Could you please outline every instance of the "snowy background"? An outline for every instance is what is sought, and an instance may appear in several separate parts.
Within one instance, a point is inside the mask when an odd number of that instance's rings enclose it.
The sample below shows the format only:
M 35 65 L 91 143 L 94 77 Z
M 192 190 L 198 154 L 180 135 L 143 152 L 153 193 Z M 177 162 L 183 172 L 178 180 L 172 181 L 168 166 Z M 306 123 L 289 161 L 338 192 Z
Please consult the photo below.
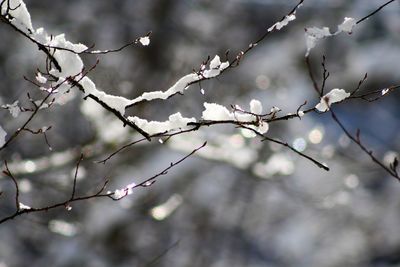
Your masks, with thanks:
M 245 134 L 230 126 L 211 127 L 189 135 L 182 135 L 161 144 L 158 140 L 126 149 L 104 165 L 95 163 L 127 142 L 138 138 L 135 132 L 126 129 L 93 101 L 83 101 L 81 92 L 76 92 L 74 99 L 63 106 L 56 106 L 37 117 L 31 127 L 53 126 L 47 135 L 54 151 L 49 150 L 42 137 L 25 133 L 0 157 L 11 162 L 10 167 L 20 182 L 21 202 L 34 206 L 42 206 L 69 197 L 75 163 L 82 149 L 85 155 L 78 181 L 78 194 L 94 191 L 108 177 L 111 181 L 108 189 L 114 190 L 134 181 L 138 182 L 158 172 L 206 140 L 208 146 L 158 180 L 152 187 L 138 190 L 120 202 L 98 199 L 73 204 L 70 211 L 62 209 L 19 217 L 0 226 L 0 267 L 39 266 L 192 266 L 249 266 L 254 267 L 307 266 L 400 266 L 400 184 L 371 162 L 340 130 L 328 114 L 308 114 L 302 118 L 270 124 L 270 136 L 284 140 L 328 165 L 332 171 L 326 172 L 283 147 L 247 138 Z M 25 0 L 35 28 L 43 26 L 53 34 L 65 33 L 68 39 L 101 49 L 114 48 L 152 31 L 150 46 L 134 46 L 118 53 L 99 56 L 100 64 L 90 76 L 103 91 L 132 99 L 147 91 L 166 89 L 210 56 L 223 56 L 228 48 L 233 55 L 245 48 L 292 8 L 296 1 L 287 0 L 175 1 L 158 0 L 146 1 L 121 0 L 73 1 Z M 304 55 L 306 51 L 304 28 L 328 26 L 334 31 L 345 17 L 361 18 L 386 1 L 308 0 L 297 13 L 297 19 L 259 45 L 236 67 L 216 79 L 196 85 L 183 96 L 177 96 L 167 101 L 155 101 L 138 105 L 126 113 L 148 119 L 166 120 L 168 115 L 179 111 L 187 117 L 200 117 L 204 102 L 216 102 L 228 106 L 235 103 L 247 109 L 250 99 L 259 99 L 267 110 L 277 105 L 284 113 L 294 112 L 307 99 L 309 108 L 318 103 L 305 67 Z M 367 71 L 369 77 L 362 90 L 377 90 L 398 83 L 400 64 L 400 3 L 394 2 L 379 13 L 357 27 L 351 35 L 343 34 L 321 41 L 311 53 L 314 71 L 319 72 L 322 55 L 326 55 L 330 77 L 326 88 L 354 89 Z M 336 113 L 353 132 L 360 127 L 363 141 L 387 164 L 400 148 L 399 93 L 372 103 L 350 101 L 336 108 Z M 43 66 L 43 57 L 34 46 L 5 25 L 0 24 L 0 63 L 0 104 L 12 103 L 16 100 L 27 104 L 26 92 L 38 93 L 22 76 L 35 78 L 35 68 Z M 13 213 L 14 188 L 6 177 L 0 177 L 0 217 Z M 7 110 L 0 110 L 0 124 L 9 132 L 17 128 L 26 117 L 12 118 Z M 82 56 L 86 64 L 94 63 L 96 57 Z

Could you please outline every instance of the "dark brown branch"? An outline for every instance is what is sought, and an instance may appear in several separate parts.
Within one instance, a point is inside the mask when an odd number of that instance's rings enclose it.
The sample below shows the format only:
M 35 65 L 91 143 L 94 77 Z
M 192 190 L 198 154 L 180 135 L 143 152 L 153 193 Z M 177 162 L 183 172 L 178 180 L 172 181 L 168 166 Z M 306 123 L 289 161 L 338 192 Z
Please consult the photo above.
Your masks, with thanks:
M 82 162 L 83 158 L 83 154 L 81 154 L 76 165 L 76 166 L 73 182 L 73 186 L 70 200 L 73 200 L 75 196 L 76 188 L 77 179 L 79 167 L 81 162 Z
M 45 142 L 49 149 L 50 150 L 52 150 L 52 148 L 47 137 L 46 131 L 51 129 L 53 127 L 51 126 L 47 126 L 49 127 L 44 127 L 40 129 L 36 130 L 28 129 L 30 128 L 24 128 L 20 130 L 22 131 L 26 131 L 30 133 L 35 135 L 40 134 L 42 134 L 44 136 Z
M 279 31 L 275 26 L 272 30 L 268 31 L 268 30 L 261 36 L 255 41 L 251 43 L 247 46 L 247 48 L 242 51 L 240 51 L 236 57 L 230 62 L 228 67 L 226 69 L 222 70 L 218 76 L 224 72 L 231 68 L 237 67 L 244 56 L 248 53 L 271 34 L 277 31 Z M 207 80 L 213 79 L 216 77 L 205 77 L 200 75 L 202 71 L 200 67 L 200 71 L 193 71 L 201 76 L 201 78 L 195 81 L 187 83 L 185 87 Z M 282 17 L 283 18 L 277 22 L 279 22 L 283 21 L 286 17 L 291 15 L 295 13 L 299 7 L 303 4 L 304 0 L 300 0 L 298 4 L 286 15 Z M 142 100 L 137 102 L 133 104 L 127 106 L 126 108 L 130 108 L 139 104 L 148 101 L 145 99 Z M 179 92 L 172 95 L 168 96 L 167 100 L 168 99 L 176 95 L 180 94 Z M 202 65 L 203 66 L 209 61 L 209 57 Z M 228 49 L 227 52 L 229 51 Z
M 61 207 L 65 208 L 69 208 L 70 203 L 75 202 L 86 200 L 94 198 L 109 197 L 113 194 L 111 193 L 103 193 L 104 190 L 108 182 L 108 179 L 99 190 L 95 193 L 80 197 L 74 197 L 73 199 L 69 199 L 65 201 L 59 202 L 58 203 L 39 208 L 34 208 L 32 207 L 28 209 L 19 209 L 14 213 L 1 219 L 0 220 L 0 224 L 13 219 L 23 214 L 42 212 L 47 211 Z
M 27 130 L 29 131 L 27 128 L 28 125 L 33 119 L 41 108 L 46 102 L 53 94 L 53 93 L 57 91 L 58 88 L 66 82 L 74 81 L 75 83 L 80 85 L 79 81 L 75 81 L 75 78 L 81 75 L 81 73 L 69 78 L 53 87 L 49 90 L 47 92 L 46 96 L 42 99 L 38 105 L 32 100 L 31 101 L 34 106 L 34 109 L 32 113 L 22 126 L 16 130 L 6 142 L 0 147 L 0 151 L 6 148 L 23 130 Z M 90 70 L 83 75 L 80 79 L 81 79 L 88 74 L 87 73 L 91 71 L 96 65 L 94 65 Z M 74 85 L 75 86 L 72 82 L 71 89 Z M 46 136 L 46 140 L 47 142 L 47 138 Z
M 351 97 L 359 91 L 362 85 L 366 80 L 368 78 L 368 74 L 366 72 L 364 76 L 359 82 L 358 85 L 355 90 L 354 89 L 350 96 Z
M 305 60 L 307 67 L 310 79 L 311 79 L 313 86 L 314 89 L 319 96 L 321 96 L 321 90 L 320 90 L 317 82 L 313 74 L 309 57 L 307 56 L 305 59 Z
M 148 267 L 155 266 L 155 264 L 171 250 L 180 244 L 180 240 L 178 240 L 165 249 L 157 256 L 144 266 L 144 267 Z
M 110 49 L 98 51 L 94 51 L 86 50 L 82 52 L 78 53 L 80 54 L 84 54 L 82 53 L 89 54 L 105 54 L 119 52 L 130 46 L 138 44 L 139 40 L 143 37 L 139 37 L 134 40 L 121 46 L 121 47 L 114 49 Z M 148 36 L 149 38 L 152 33 L 151 31 L 146 34 L 147 38 Z M 92 49 L 94 46 L 93 44 Z M 56 47 L 51 47 L 54 48 Z M 58 49 L 57 47 L 56 49 Z
M 53 90 L 47 94 L 40 103 L 41 104 L 37 105 L 32 113 L 22 126 L 16 130 L 6 142 L 0 147 L 0 151 L 4 149 L 21 133 L 33 119 L 39 110 L 46 102 L 49 99 L 53 92 Z
M 39 208 L 32 207 L 27 209 L 19 209 L 19 192 L 18 185 L 14 177 L 8 169 L 8 167 L 6 164 L 6 170 L 2 171 L 13 180 L 17 189 L 16 197 L 17 209 L 14 213 L 1 219 L 0 220 L 0 224 L 1 224 L 23 214 L 38 212 L 48 211 L 57 208 L 61 207 L 68 208 L 72 202 L 76 202 L 96 198 L 100 198 L 107 197 L 117 201 L 124 197 L 118 198 L 113 197 L 114 192 L 109 192 L 103 193 L 109 180 L 106 180 L 100 189 L 96 192 L 85 196 L 77 197 L 75 196 L 76 186 L 76 179 L 79 165 L 82 160 L 82 155 L 77 163 L 74 179 L 74 183 L 71 196 L 68 200 L 62 201 L 54 204 Z M 171 162 L 170 165 L 158 173 L 138 184 L 131 188 L 146 187 L 152 185 L 157 177 L 167 174 L 169 170 L 182 162 L 194 154 L 206 145 L 206 142 L 199 147 L 195 149 L 191 152 L 179 160 L 175 162 Z
M 201 121 L 203 122 L 193 123 L 188 123 L 191 125 L 195 125 L 199 127 L 204 126 L 208 126 L 216 124 L 222 124 L 227 123 L 234 124 L 241 128 L 243 128 L 249 130 L 253 132 L 257 135 L 262 138 L 262 141 L 266 140 L 272 142 L 277 143 L 286 147 L 287 147 L 296 153 L 305 158 L 311 161 L 319 167 L 329 172 L 329 168 L 323 164 L 319 162 L 307 155 L 297 150 L 293 147 L 288 144 L 288 143 L 273 139 L 267 136 L 260 133 L 256 130 L 249 127 L 247 125 L 255 124 L 255 122 L 249 122 L 227 121 Z M 292 115 L 289 115 L 293 118 L 299 116 L 296 114 Z M 305 111 L 305 112 L 309 112 L 315 109 L 310 109 L 309 111 Z
M 288 148 L 302 157 L 303 157 L 309 160 L 319 167 L 320 168 L 325 169 L 323 170 L 328 171 L 330 170 L 329 167 L 328 167 L 322 163 L 321 163 L 309 156 L 299 151 L 292 146 L 287 143 L 288 142 L 283 142 L 279 140 L 264 136 L 264 140 L 262 141 L 266 140 L 275 143 L 279 144 Z
M 283 146 L 288 148 L 302 157 L 303 157 L 309 160 L 319 167 L 327 171 L 329 171 L 329 167 L 321 163 L 309 156 L 296 149 L 290 145 L 286 142 L 285 142 L 275 139 L 272 138 L 262 134 L 255 130 L 246 126 L 242 126 L 240 127 L 251 131 L 262 138 L 262 141 L 268 141 L 279 144 Z
M 371 102 L 375 101 L 387 95 L 395 90 L 400 88 L 400 85 L 392 85 L 394 86 L 390 86 L 384 89 L 380 89 L 365 93 L 357 96 L 353 95 L 350 96 L 349 99 L 361 99 L 366 101 Z M 386 94 L 385 92 L 384 94 L 383 90 L 387 90 Z M 376 96 L 372 98 L 367 98 L 372 96 Z
M 237 56 L 234 60 L 230 62 L 230 67 L 233 66 L 237 66 L 240 60 L 249 52 L 261 42 L 274 32 L 279 31 L 275 26 L 272 30 L 268 31 L 268 30 L 261 36 L 255 41 L 251 43 L 250 44 L 246 49 L 240 52 L 240 56 Z M 303 4 L 304 0 L 300 0 L 297 5 L 284 16 L 277 22 L 282 22 L 286 17 L 291 15 L 295 13 L 299 7 Z M 233 64 L 237 63 L 236 64 L 236 65 Z
M 127 125 L 134 129 L 142 135 L 149 141 L 150 141 L 150 137 L 148 133 L 147 133 L 139 127 L 136 124 L 129 120 L 116 110 L 112 108 L 96 96 L 90 94 L 84 97 L 86 98 L 90 98 L 99 104 L 105 109 L 109 111 L 117 117 L 124 125 L 125 126 Z M 99 61 L 97 61 L 93 67 L 88 71 L 82 75 L 82 77 L 78 80 L 73 79 L 75 78 L 68 78 L 67 81 L 71 84 L 71 88 L 73 87 L 77 87 L 81 92 L 85 93 L 85 89 L 83 87 L 79 82 L 91 71 L 96 67 Z
M 188 154 L 179 160 L 175 162 L 171 162 L 169 166 L 164 169 L 160 172 L 147 179 L 142 182 L 138 184 L 134 187 L 132 188 L 139 187 L 147 187 L 147 185 L 148 183 L 153 181 L 154 180 L 159 176 L 167 174 L 170 169 L 179 164 L 194 154 L 201 149 L 207 145 L 207 142 L 204 142 L 202 145 L 193 150 Z
M 28 34 L 22 31 L 12 24 L 7 18 L 2 15 L 1 18 L 4 22 L 12 27 L 12 28 L 37 45 L 39 49 L 44 52 L 60 73 L 62 71 L 60 65 L 54 57 L 50 50 L 50 49 L 59 50 L 64 50 L 69 51 L 76 54 L 80 54 L 72 50 L 59 47 L 53 47 L 44 45 L 39 42 L 33 38 Z M 137 131 L 149 140 L 149 135 L 135 124 L 127 119 L 118 112 L 110 107 L 105 103 L 93 95 L 89 95 L 90 99 L 91 98 L 101 105 L 102 107 L 116 115 L 124 124 L 129 126 Z M 79 81 L 76 81 L 72 78 L 67 79 L 72 85 L 77 87 L 84 92 L 83 87 L 79 83 Z M 126 45 L 114 51 L 119 51 L 131 44 Z M 0 150 L 9 144 L 8 142 L 0 148 Z M 10 141 L 16 137 L 13 135 L 12 139 L 8 141 Z M 16 131 L 17 135 L 18 135 L 20 131 Z M 33 115 L 38 111 L 36 109 Z M 86 74 L 82 75 L 82 79 Z M 98 60 L 95 65 L 95 67 L 98 63 Z M 46 98 L 46 99 L 52 94 L 50 94 Z
M 276 117 L 276 112 L 271 112 L 266 114 L 260 115 L 255 114 L 247 111 L 237 109 L 236 107 L 232 105 L 233 112 L 239 112 L 256 116 L 258 119 L 258 121 L 250 122 L 242 122 L 235 120 L 225 120 L 215 121 L 201 120 L 197 122 L 192 122 L 187 125 L 193 127 L 188 129 L 172 132 L 167 132 L 154 134 L 148 137 L 153 138 L 161 137 L 166 137 L 165 141 L 169 140 L 173 136 L 195 131 L 202 127 L 207 126 L 219 125 L 226 124 L 231 124 L 236 126 L 251 125 L 257 125 L 261 119 L 263 121 L 268 123 L 283 120 L 287 120 L 295 118 L 300 118 L 299 112 L 301 108 L 307 104 L 307 101 L 306 101 L 298 107 L 296 113 L 279 117 Z M 144 137 L 140 139 L 136 140 L 122 146 L 110 154 L 105 158 L 96 162 L 105 164 L 109 160 L 117 154 L 126 149 L 136 144 L 146 140 Z M 304 114 L 315 111 L 315 108 L 311 108 L 303 111 Z M 270 118 L 261 118 L 270 116 Z
M 38 49 L 42 51 L 46 54 L 47 58 L 50 59 L 50 62 L 53 63 L 57 70 L 60 72 L 62 71 L 61 67 L 57 61 L 54 57 L 54 56 L 46 46 L 36 40 L 28 34 L 21 30 L 19 28 L 12 24 L 10 19 L 5 16 L 9 14 L 7 12 L 6 15 L 2 15 L 0 16 L 1 20 L 12 28 L 19 33 L 25 37 L 38 46 Z
M 141 142 L 147 140 L 146 138 L 141 138 L 141 139 L 131 142 L 125 145 L 124 145 L 118 149 L 102 160 L 98 161 L 97 162 L 97 163 L 101 163 L 105 164 L 106 162 L 117 154 L 129 147 Z M 153 136 L 150 137 L 154 137 L 154 134 Z
M 14 184 L 16 190 L 15 197 L 16 211 L 17 213 L 20 209 L 19 192 L 19 188 L 18 183 L 16 179 L 9 169 L 7 161 L 4 161 L 5 166 L 5 170 L 3 172 L 6 176 L 10 177 Z
M 108 196 L 112 199 L 116 201 L 120 200 L 128 195 L 128 190 L 132 190 L 139 187 L 148 187 L 154 184 L 159 176 L 166 175 L 170 169 L 181 163 L 201 149 L 207 145 L 207 142 L 204 142 L 202 145 L 193 150 L 188 154 L 182 158 L 177 161 L 173 162 L 171 162 L 169 166 L 163 169 L 163 170 L 147 179 L 129 188 L 126 188 L 122 189 L 126 193 L 122 196 L 117 198 L 113 196 L 116 193 L 110 193 Z
M 372 16 L 378 12 L 386 6 L 395 1 L 396 0 L 391 0 L 387 2 L 379 7 L 375 10 L 364 17 L 360 19 L 355 23 L 358 24 L 362 22 Z
M 349 132 L 338 118 L 335 113 L 331 108 L 330 111 L 333 119 L 339 126 L 346 135 L 349 138 L 363 150 L 372 160 L 374 162 L 378 165 L 388 173 L 399 181 L 400 181 L 400 178 L 396 171 L 391 169 L 386 166 L 379 160 L 373 155 L 373 151 L 369 150 L 365 145 L 363 145 L 360 139 L 360 132 L 358 129 L 355 137 Z

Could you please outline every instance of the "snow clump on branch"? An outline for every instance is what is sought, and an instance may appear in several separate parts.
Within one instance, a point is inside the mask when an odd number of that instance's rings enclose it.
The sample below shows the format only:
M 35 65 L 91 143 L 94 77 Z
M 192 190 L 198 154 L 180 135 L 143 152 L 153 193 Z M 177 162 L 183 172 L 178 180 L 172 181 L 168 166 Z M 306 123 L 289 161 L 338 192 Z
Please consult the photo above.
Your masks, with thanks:
M 2 1 L 1 12 L 2 15 L 7 15 L 11 16 L 10 20 L 11 24 L 12 24 L 20 30 L 25 33 L 28 34 L 32 33 L 34 31 L 32 26 L 31 17 L 23 0 L 10 0 L 8 1 Z
M 315 27 L 306 28 L 305 31 L 307 51 L 305 56 L 308 57 L 309 54 L 312 48 L 314 48 L 319 40 L 328 37 L 336 35 L 342 32 L 346 32 L 350 34 L 351 34 L 353 29 L 356 24 L 356 20 L 353 18 L 345 17 L 343 22 L 339 25 L 338 24 L 338 29 L 334 34 L 330 33 L 330 28 L 326 27 L 321 28 Z
M 344 89 L 340 89 L 334 88 L 336 89 L 333 89 L 328 93 L 322 97 L 321 98 L 320 103 L 318 103 L 315 107 L 318 111 L 323 112 L 324 112 L 328 111 L 331 105 L 331 104 L 335 103 L 340 102 L 349 97 L 351 93 L 347 93 Z
M 186 118 L 182 116 L 180 112 L 170 115 L 167 121 L 162 122 L 158 121 L 148 121 L 135 116 L 133 117 L 131 116 L 127 119 L 134 123 L 143 130 L 150 135 L 167 132 L 174 130 L 182 130 L 187 129 L 187 124 L 191 122 L 196 122 L 196 118 Z

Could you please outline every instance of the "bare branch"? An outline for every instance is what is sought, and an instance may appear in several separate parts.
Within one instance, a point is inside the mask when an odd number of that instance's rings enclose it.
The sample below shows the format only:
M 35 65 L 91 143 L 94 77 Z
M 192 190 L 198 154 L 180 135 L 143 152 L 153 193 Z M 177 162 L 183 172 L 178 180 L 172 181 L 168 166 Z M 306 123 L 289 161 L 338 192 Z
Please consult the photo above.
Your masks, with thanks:
M 5 165 L 5 170 L 3 170 L 3 172 L 6 176 L 10 177 L 14 184 L 16 190 L 15 197 L 16 211 L 17 213 L 20 209 L 19 192 L 19 187 L 18 183 L 16 179 L 10 170 L 8 166 L 8 165 L 7 161 L 4 161 Z
M 374 162 L 378 165 L 388 173 L 395 178 L 400 182 L 400 178 L 396 170 L 391 170 L 393 169 L 389 168 L 383 163 L 374 156 L 372 151 L 370 150 L 361 142 L 360 137 L 360 130 L 358 129 L 355 137 L 349 132 L 338 118 L 335 113 L 331 108 L 330 111 L 333 119 L 339 126 L 346 135 L 348 137 L 364 151 L 372 160 Z
M 307 56 L 305 59 L 305 60 L 307 67 L 310 79 L 311 79 L 313 86 L 314 89 L 320 97 L 321 94 L 321 91 L 315 78 L 313 74 L 309 57 Z
M 372 16 L 378 12 L 386 6 L 395 1 L 396 0 L 391 0 L 387 2 L 379 7 L 375 10 L 364 17 L 360 19 L 355 23 L 358 24 L 362 22 Z
M 129 192 L 136 188 L 141 187 L 148 187 L 154 184 L 159 176 L 166 175 L 170 169 L 171 169 L 177 165 L 184 161 L 191 156 L 201 149 L 206 146 L 207 142 L 204 142 L 202 145 L 193 150 L 188 154 L 182 158 L 175 162 L 171 162 L 169 166 L 163 169 L 163 170 L 139 183 L 134 185 L 127 188 L 122 189 L 124 193 L 124 195 L 117 197 L 116 198 L 115 193 L 111 192 L 109 193 L 108 197 L 116 201 L 117 201 L 125 197 L 129 194 Z
M 76 188 L 76 184 L 77 180 L 79 167 L 81 162 L 82 162 L 83 158 L 83 154 L 81 154 L 76 165 L 74 177 L 73 182 L 73 186 L 70 200 L 73 200 L 75 197 Z

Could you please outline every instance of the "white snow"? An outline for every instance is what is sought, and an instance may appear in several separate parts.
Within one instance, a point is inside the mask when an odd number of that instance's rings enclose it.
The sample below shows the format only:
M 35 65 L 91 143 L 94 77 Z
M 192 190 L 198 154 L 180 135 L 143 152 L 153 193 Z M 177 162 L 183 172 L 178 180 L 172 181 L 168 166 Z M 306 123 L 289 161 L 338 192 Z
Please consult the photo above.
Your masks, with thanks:
M 221 63 L 220 58 L 217 54 L 211 61 L 208 70 L 203 70 L 201 74 L 204 78 L 212 78 L 218 76 L 224 70 L 229 67 L 229 63 L 228 61 Z
M 306 34 L 305 32 L 306 40 L 306 44 L 307 48 L 306 57 L 308 56 L 311 49 L 315 47 L 318 40 L 332 35 L 328 27 L 319 28 L 315 27 L 310 27 L 312 28 L 306 28 Z
M 339 25 L 338 26 L 338 32 L 342 32 L 343 31 L 349 33 L 351 33 L 353 28 L 356 24 L 356 20 L 354 18 L 346 17 L 345 16 L 343 23 Z
M 279 30 L 284 27 L 288 25 L 289 22 L 295 20 L 296 18 L 295 13 L 292 14 L 285 17 L 282 21 L 278 22 L 271 26 L 268 30 L 268 32 L 270 32 L 276 28 L 276 30 Z
M 83 67 L 83 63 L 80 57 L 77 55 L 67 51 L 62 51 L 58 50 L 54 53 L 54 57 L 59 64 L 61 68 L 61 72 L 57 71 L 59 70 L 54 69 L 50 71 L 51 74 L 60 77 L 65 77 L 74 76 L 78 74 L 82 71 Z
M 306 28 L 305 31 L 307 51 L 305 56 L 307 57 L 310 53 L 311 49 L 315 47 L 318 40 L 328 37 L 340 34 L 342 32 L 352 33 L 353 28 L 356 24 L 356 20 L 353 18 L 345 17 L 343 22 L 339 25 L 338 24 L 338 29 L 334 34 L 330 33 L 330 29 L 327 27 L 320 28 L 314 27 Z
M 19 209 L 22 210 L 27 210 L 31 209 L 31 207 L 24 204 L 20 202 L 19 205 Z
M 268 30 L 268 32 L 270 32 L 276 29 L 277 30 L 279 30 L 288 25 L 289 23 L 290 22 L 296 19 L 296 16 L 295 16 L 297 9 L 301 7 L 304 4 L 301 4 L 297 6 L 293 13 L 285 16 L 284 19 L 278 22 L 271 26 Z
M 118 189 L 114 191 L 114 198 L 119 199 L 120 199 L 126 196 L 127 195 L 127 191 L 126 191 L 123 189 Z
M 255 129 L 259 132 L 263 134 L 267 132 L 269 129 L 269 124 L 267 122 L 261 121 L 259 125 L 259 126 Z
M 139 38 L 139 42 L 144 46 L 148 46 L 150 44 L 150 40 L 149 36 L 144 36 L 146 37 L 141 37 Z
M 269 129 L 268 123 L 261 120 L 258 120 L 257 116 L 250 114 L 243 113 L 239 112 L 235 113 L 230 112 L 227 108 L 221 105 L 214 103 L 204 103 L 205 109 L 202 114 L 202 119 L 212 121 L 228 121 L 232 120 L 245 123 L 247 128 L 253 129 L 262 134 L 266 133 Z M 262 106 L 260 101 L 253 99 L 250 103 L 250 109 L 252 113 L 257 114 L 262 114 Z M 254 137 L 257 135 L 251 130 L 247 129 L 243 129 L 243 131 L 247 137 Z M 248 122 L 257 122 L 259 125 L 249 125 Z
M 61 68 L 61 72 L 55 69 L 51 70 L 50 73 L 58 77 L 65 77 L 74 76 L 80 73 L 83 68 L 83 64 L 82 60 L 78 54 L 88 49 L 88 47 L 81 43 L 75 44 L 71 42 L 66 40 L 65 34 L 60 34 L 53 37 L 47 34 L 47 33 L 43 28 L 39 28 L 32 34 L 32 38 L 46 46 L 56 47 L 71 50 L 71 51 L 62 50 L 58 49 L 50 49 Z
M 164 91 L 158 91 L 146 92 L 144 93 L 140 96 L 130 101 L 130 104 L 134 104 L 141 101 L 145 100 L 150 101 L 156 99 L 161 99 L 165 100 L 166 99 L 172 95 L 177 93 L 181 93 L 188 88 L 188 85 L 193 82 L 197 81 L 200 79 L 199 75 L 195 74 L 196 73 L 192 73 L 185 76 L 184 76 L 180 79 L 171 87 L 168 90 Z
M 382 89 L 381 94 L 382 96 L 388 93 L 389 92 L 389 88 L 384 88 L 386 89 Z
M 21 111 L 19 106 L 18 105 L 19 101 L 17 99 L 14 103 L 10 104 L 2 105 L 1 107 L 9 110 L 9 111 L 14 118 L 18 117 L 18 115 L 19 115 Z
M 131 116 L 127 119 L 134 123 L 140 128 L 150 135 L 167 132 L 174 130 L 183 129 L 187 128 L 187 124 L 190 122 L 196 122 L 196 118 L 188 118 L 182 117 L 181 113 L 178 112 L 169 116 L 169 119 L 166 121 L 160 122 L 162 121 L 148 121 L 144 119 L 134 116 L 136 117 Z
M 318 111 L 323 112 L 324 112 L 328 111 L 331 104 L 343 101 L 345 99 L 350 96 L 350 93 L 347 93 L 344 89 L 340 89 L 336 88 L 334 89 L 333 89 L 328 93 L 321 98 L 320 103 L 318 103 L 315 107 Z
M 230 112 L 227 108 L 221 105 L 214 103 L 204 103 L 205 110 L 202 113 L 202 119 L 206 120 L 217 121 L 221 121 L 234 120 L 234 114 Z
M 229 67 L 229 63 L 228 61 L 221 63 L 220 59 L 218 55 L 216 55 L 211 62 L 208 70 L 202 70 L 201 75 L 194 73 L 188 74 L 179 79 L 174 85 L 165 91 L 156 91 L 146 92 L 132 100 L 131 99 L 130 105 L 140 102 L 144 100 L 150 101 L 156 99 L 160 99 L 164 100 L 177 93 L 182 93 L 189 88 L 189 85 L 194 82 L 201 80 L 203 78 L 212 78 L 217 76 L 225 69 Z
M 136 183 L 132 183 L 125 186 L 125 188 L 115 190 L 114 193 L 113 197 L 117 199 L 121 199 L 122 198 L 133 193 L 133 189 L 136 185 Z
M 217 55 L 211 60 L 210 65 L 210 69 L 215 69 L 219 68 L 219 67 L 221 64 L 220 57 Z
M 33 28 L 30 15 L 27 9 L 26 5 L 23 0 L 12 0 L 8 1 L 4 1 L 1 12 L 3 16 L 7 12 L 8 7 L 9 9 L 9 13 L 13 18 L 11 21 L 12 24 L 22 31 L 28 34 L 32 33 L 34 31 Z
M 36 79 L 39 83 L 43 84 L 47 82 L 47 78 L 43 76 L 40 72 L 38 72 L 36 78 Z
M 223 62 L 222 62 L 219 68 L 221 71 L 224 70 L 229 67 L 229 62 L 227 61 Z
M 1 147 L 5 144 L 6 140 L 5 138 L 7 134 L 5 131 L 1 126 L 0 124 L 0 147 Z
M 39 42 L 40 43 L 44 44 L 49 41 L 49 37 L 47 33 L 44 29 L 45 28 L 41 27 L 37 29 L 36 30 L 36 31 L 32 33 L 32 38 Z
M 58 87 L 57 88 L 53 93 L 54 101 L 54 103 L 60 105 L 64 105 L 75 97 L 75 91 L 71 90 L 71 85 L 66 82 L 65 78 L 59 78 L 57 82 L 51 86 L 53 87 L 45 90 L 49 92 L 53 90 L 52 88 Z
M 76 44 L 66 40 L 65 38 L 65 34 L 60 34 L 52 38 L 47 35 L 47 33 L 43 33 L 46 37 L 47 42 L 44 44 L 46 45 L 63 48 L 71 50 L 76 53 L 80 53 L 88 49 L 88 47 L 83 44 L 80 43 Z
M 272 113 L 276 113 L 280 111 L 281 111 L 281 109 L 275 106 L 271 108 L 270 112 Z
M 85 93 L 85 97 L 86 96 L 90 94 L 96 97 L 101 101 L 113 109 L 117 111 L 122 115 L 124 115 L 126 106 L 132 102 L 128 99 L 120 96 L 109 95 L 104 92 L 97 89 L 96 86 L 90 78 L 86 77 L 84 77 L 80 82 L 80 83 L 84 89 Z

